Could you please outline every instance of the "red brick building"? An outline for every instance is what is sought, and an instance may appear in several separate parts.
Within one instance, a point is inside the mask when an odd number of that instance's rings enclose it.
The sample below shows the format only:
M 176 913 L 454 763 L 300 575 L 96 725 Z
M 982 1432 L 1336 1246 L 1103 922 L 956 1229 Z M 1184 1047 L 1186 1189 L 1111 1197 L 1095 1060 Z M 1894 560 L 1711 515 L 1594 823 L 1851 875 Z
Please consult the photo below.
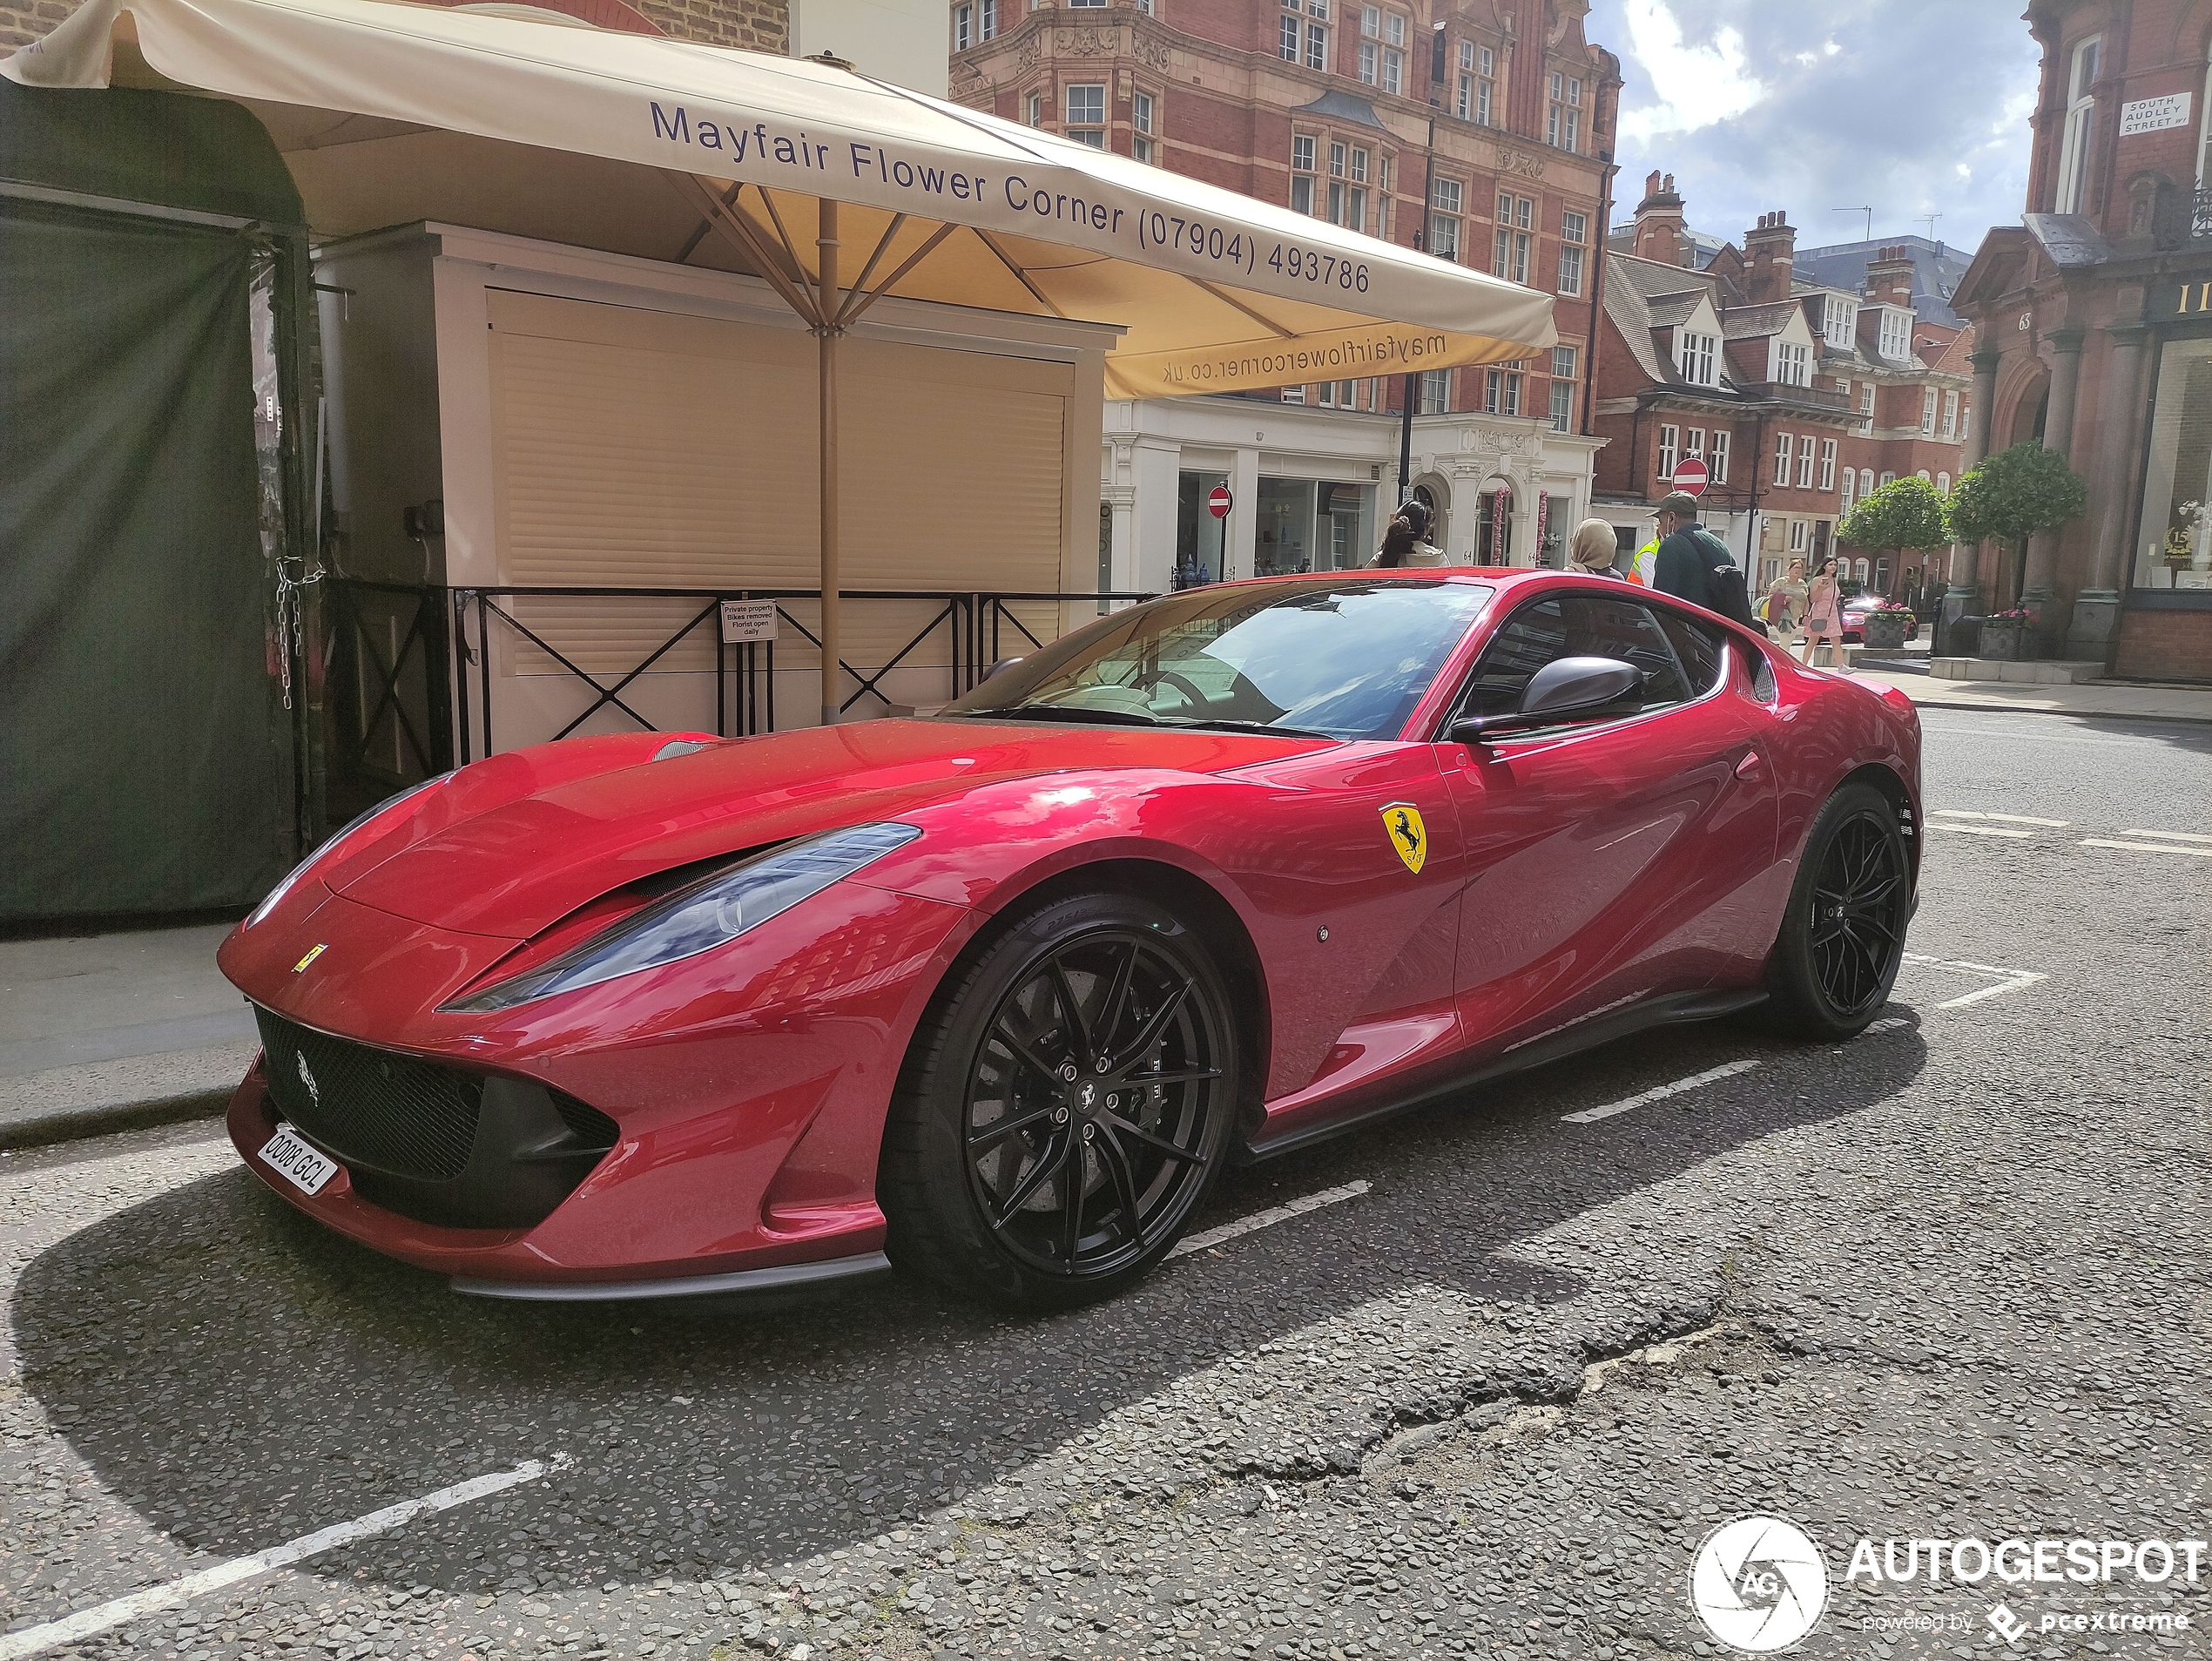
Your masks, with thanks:
M 1649 535 L 1650 506 L 1666 493 L 1679 462 L 1695 456 L 1710 472 L 1703 518 L 1739 554 L 1755 583 L 1771 583 L 1793 556 L 1815 560 L 1833 550 L 1851 561 L 1853 576 L 1882 591 L 1909 591 L 1922 577 L 1917 557 L 1837 547 L 1834 527 L 1858 498 L 1894 477 L 1917 473 L 1946 491 L 1959 471 L 1970 394 L 1962 330 L 1920 321 L 1913 307 L 1912 260 L 1902 248 L 1885 248 L 1869 264 L 1864 293 L 1806 280 L 1795 272 L 1796 231 L 1779 211 L 1701 260 L 1672 177 L 1653 173 L 1610 261 L 1596 350 L 1595 431 L 1608 441 L 1596 464 L 1596 502 L 1628 541 Z
M 1441 544 L 1456 559 L 1529 564 L 1549 554 L 1588 503 L 1591 452 L 1585 408 L 1619 84 L 1618 60 L 1584 39 L 1587 0 L 1182 0 L 1030 5 L 1028 0 L 951 0 L 952 96 L 958 101 L 1545 289 L 1558 296 L 1556 351 L 1516 366 L 1433 372 L 1419 385 L 1412 483 L 1438 508 Z M 1403 381 L 1366 379 L 1240 397 L 1145 402 L 1109 416 L 1103 566 L 1117 586 L 1157 587 L 1194 551 L 1213 574 L 1318 567 L 1372 550 L 1374 510 L 1394 503 Z M 1198 507 L 1217 481 L 1261 511 L 1218 530 Z
M 1974 452 L 2033 439 L 2062 453 L 2089 486 L 2088 509 L 2078 520 L 2019 550 L 1986 544 L 1954 564 L 1952 609 L 1981 611 L 2019 600 L 2040 615 L 2046 650 L 2141 677 L 2212 679 L 2212 185 L 2207 165 L 2208 58 L 2212 58 L 2211 0 L 2035 0 L 2027 19 L 2044 53 L 2023 223 L 1989 233 L 1952 303 L 1979 326 Z

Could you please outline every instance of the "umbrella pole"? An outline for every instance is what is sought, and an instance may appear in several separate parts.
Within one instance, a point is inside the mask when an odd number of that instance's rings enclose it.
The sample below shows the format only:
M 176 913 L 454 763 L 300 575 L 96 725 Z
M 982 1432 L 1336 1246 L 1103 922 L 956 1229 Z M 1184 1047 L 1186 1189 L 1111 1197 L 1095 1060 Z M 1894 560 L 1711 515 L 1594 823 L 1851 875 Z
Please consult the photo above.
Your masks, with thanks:
M 822 726 L 836 725 L 840 718 L 840 658 L 839 618 L 839 456 L 836 408 L 838 314 L 840 304 L 838 286 L 838 202 L 826 197 L 818 199 L 818 279 L 815 294 L 820 316 L 813 331 L 818 338 L 819 432 L 819 560 Z

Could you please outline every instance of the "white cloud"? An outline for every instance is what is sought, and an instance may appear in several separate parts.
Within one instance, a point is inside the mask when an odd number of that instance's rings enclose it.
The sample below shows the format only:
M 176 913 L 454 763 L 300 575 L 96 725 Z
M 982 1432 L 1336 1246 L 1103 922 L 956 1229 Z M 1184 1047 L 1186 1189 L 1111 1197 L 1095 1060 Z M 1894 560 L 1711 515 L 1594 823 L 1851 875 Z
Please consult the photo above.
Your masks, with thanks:
M 1716 30 L 1710 44 L 1686 44 L 1680 24 L 1663 0 L 1627 0 L 1624 9 L 1630 51 L 1653 84 L 1655 103 L 1624 112 L 1618 125 L 1623 143 L 1639 143 L 1660 134 L 1692 132 L 1745 113 L 1766 97 L 1766 87 L 1748 71 L 1743 36 L 1732 27 Z

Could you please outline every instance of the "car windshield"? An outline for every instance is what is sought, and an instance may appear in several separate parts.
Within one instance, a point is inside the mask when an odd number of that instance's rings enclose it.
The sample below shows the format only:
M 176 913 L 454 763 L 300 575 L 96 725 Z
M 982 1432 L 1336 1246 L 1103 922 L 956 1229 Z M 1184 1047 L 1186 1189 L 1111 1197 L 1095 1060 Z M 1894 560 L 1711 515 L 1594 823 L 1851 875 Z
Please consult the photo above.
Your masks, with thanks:
M 1489 585 L 1463 581 L 1345 577 L 1180 592 L 1103 618 L 1001 671 L 944 710 L 948 715 L 1276 732 L 1349 739 L 1395 738 L 1450 653 L 1493 597 Z

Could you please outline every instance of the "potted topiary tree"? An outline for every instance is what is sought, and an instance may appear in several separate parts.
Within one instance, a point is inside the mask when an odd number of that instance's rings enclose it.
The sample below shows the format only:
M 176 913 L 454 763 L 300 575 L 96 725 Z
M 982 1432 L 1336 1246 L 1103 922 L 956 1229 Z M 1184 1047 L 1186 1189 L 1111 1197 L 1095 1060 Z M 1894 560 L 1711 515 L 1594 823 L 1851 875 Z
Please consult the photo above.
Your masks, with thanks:
M 2087 486 L 2058 453 L 2028 440 L 1986 457 L 1959 479 L 1946 505 L 1950 538 L 1972 544 L 1992 537 L 2017 545 L 2025 562 L 2027 542 L 2038 532 L 2055 529 L 2080 515 L 2087 504 Z M 2033 655 L 2033 630 L 2020 626 L 2016 649 L 2020 656 Z M 1996 655 L 1986 649 L 1992 629 L 1984 624 L 1984 657 Z M 2026 617 L 2017 611 L 2006 616 Z
M 1914 476 L 1897 478 L 1865 496 L 1837 526 L 1838 540 L 1858 548 L 1889 549 L 1899 556 L 1892 568 L 1901 567 L 1903 550 L 1924 550 L 1941 547 L 1952 540 L 1945 513 L 1945 500 L 1930 482 Z M 1870 647 L 1898 648 L 1918 625 L 1908 607 L 1898 606 L 1891 615 L 1879 611 L 1865 616 L 1863 623 L 1865 644 Z

